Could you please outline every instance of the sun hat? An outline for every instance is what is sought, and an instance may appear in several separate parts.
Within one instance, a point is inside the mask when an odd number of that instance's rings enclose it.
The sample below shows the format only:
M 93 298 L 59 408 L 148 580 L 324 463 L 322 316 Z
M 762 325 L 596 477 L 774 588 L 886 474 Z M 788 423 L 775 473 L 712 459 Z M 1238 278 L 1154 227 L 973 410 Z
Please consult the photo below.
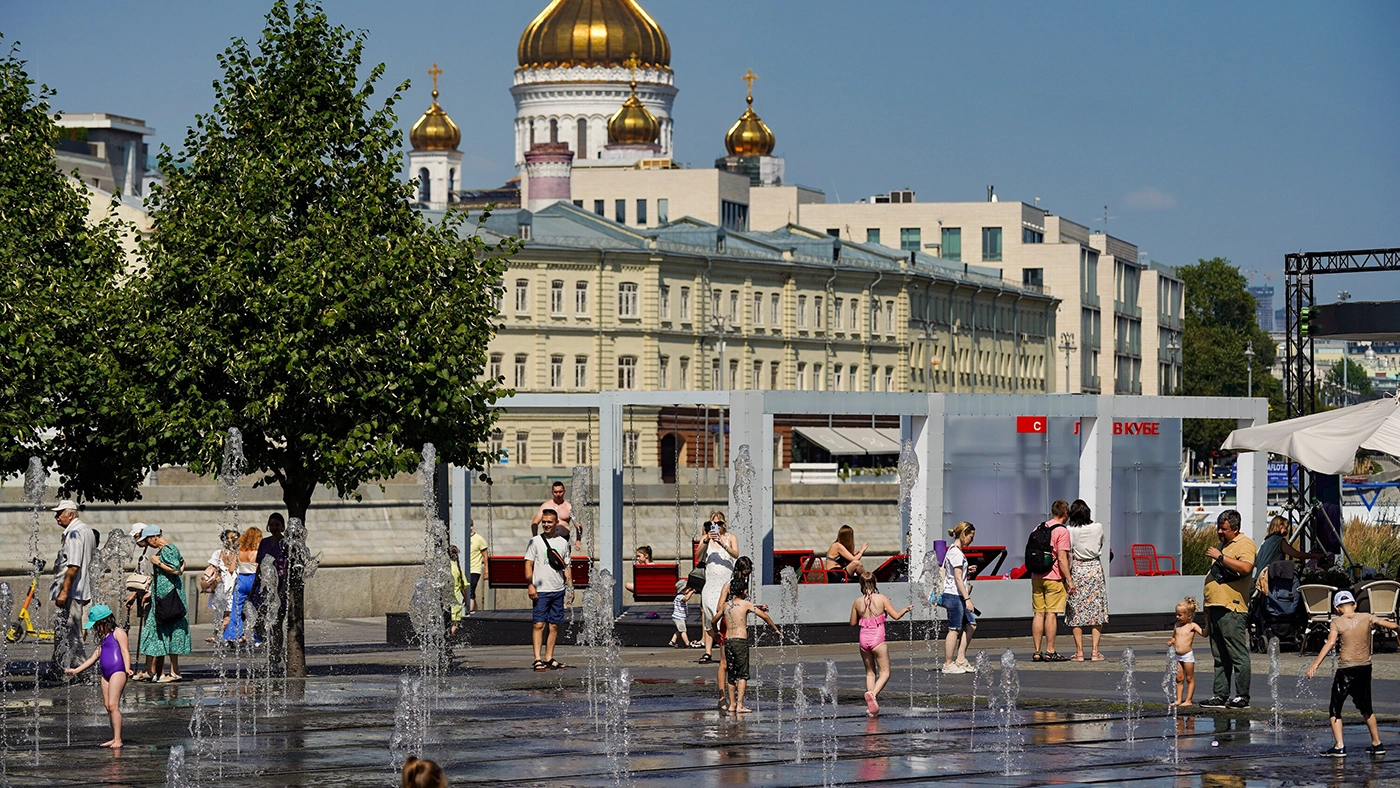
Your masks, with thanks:
M 70 499 L 63 499 L 50 510 L 56 513 L 68 510 L 78 511 L 79 507 L 77 503 Z
M 688 584 L 686 580 L 678 580 L 675 587 L 676 592 L 680 593 L 684 591 Z
M 129 531 L 130 537 L 137 540 L 141 539 L 141 534 L 147 524 L 140 522 L 136 522 L 131 527 Z
M 98 604 L 89 609 L 86 620 L 83 625 L 84 630 L 90 629 L 98 622 L 114 615 L 110 607 L 104 604 Z
M 1344 604 L 1355 604 L 1356 602 L 1355 598 L 1351 591 L 1347 590 L 1341 590 L 1336 593 L 1334 599 L 1334 606 L 1339 607 Z
M 163 534 L 162 530 L 158 525 L 152 524 L 145 524 L 142 529 L 138 538 L 138 541 L 142 541 L 150 537 Z

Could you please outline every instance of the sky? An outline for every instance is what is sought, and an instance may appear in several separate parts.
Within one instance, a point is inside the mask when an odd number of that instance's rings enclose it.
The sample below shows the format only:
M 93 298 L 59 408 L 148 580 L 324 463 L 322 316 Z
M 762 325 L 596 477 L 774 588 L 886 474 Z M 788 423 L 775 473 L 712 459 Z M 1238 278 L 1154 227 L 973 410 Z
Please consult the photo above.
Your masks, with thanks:
M 755 109 L 775 132 L 789 181 L 825 190 L 828 201 L 851 201 L 907 186 L 923 201 L 981 201 L 992 184 L 1000 199 L 1028 202 L 1135 243 L 1146 256 L 1173 266 L 1221 255 L 1259 284 L 1283 289 L 1282 262 L 1286 252 L 1400 247 L 1400 2 L 1203 2 L 981 2 L 782 0 L 640 0 L 669 36 L 677 88 L 674 119 L 676 159 L 702 168 L 724 153 L 722 135 L 743 110 L 745 69 L 756 71 Z M 57 90 L 54 107 L 75 112 L 102 111 L 144 119 L 157 130 L 153 142 L 178 146 L 195 115 L 211 109 L 218 54 L 233 37 L 258 38 L 269 3 L 147 0 L 81 5 L 0 0 L 0 30 L 7 46 L 18 40 L 32 77 Z M 463 185 L 492 187 L 512 176 L 514 107 L 509 92 L 520 33 L 547 0 L 423 0 L 410 4 L 365 0 L 324 0 L 333 22 L 368 32 L 367 61 L 387 64 L 382 90 L 413 80 L 398 110 L 405 131 L 429 103 L 429 66 L 441 65 L 440 103 L 463 130 Z M 1316 284 L 1319 303 L 1347 288 L 1355 300 L 1400 300 L 1400 273 L 1327 276 Z

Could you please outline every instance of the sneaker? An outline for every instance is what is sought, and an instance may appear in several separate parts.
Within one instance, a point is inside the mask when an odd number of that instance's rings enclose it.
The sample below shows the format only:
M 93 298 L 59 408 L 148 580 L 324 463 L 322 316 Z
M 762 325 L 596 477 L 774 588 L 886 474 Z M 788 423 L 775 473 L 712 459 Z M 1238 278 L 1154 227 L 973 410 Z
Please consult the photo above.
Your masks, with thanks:
M 951 663 L 947 663 L 943 666 L 942 671 L 945 675 L 951 675 L 968 673 L 971 670 L 956 662 Z
M 1383 755 L 1387 752 L 1384 744 L 1376 744 L 1369 746 L 1366 750 L 1367 754 L 1374 756 Z
M 1227 708 L 1238 710 L 1251 708 L 1250 707 L 1249 699 L 1242 696 L 1237 696 L 1233 698 L 1226 704 Z
M 963 669 L 963 672 L 974 672 L 975 670 L 972 664 L 965 659 L 961 659 L 956 662 L 959 667 Z
M 1319 753 L 1323 757 L 1345 757 L 1347 753 L 1346 752 L 1345 747 L 1335 747 L 1335 746 Z
M 1227 708 L 1228 704 L 1227 700 L 1218 696 L 1214 696 L 1198 705 L 1202 708 L 1215 708 L 1222 709 Z

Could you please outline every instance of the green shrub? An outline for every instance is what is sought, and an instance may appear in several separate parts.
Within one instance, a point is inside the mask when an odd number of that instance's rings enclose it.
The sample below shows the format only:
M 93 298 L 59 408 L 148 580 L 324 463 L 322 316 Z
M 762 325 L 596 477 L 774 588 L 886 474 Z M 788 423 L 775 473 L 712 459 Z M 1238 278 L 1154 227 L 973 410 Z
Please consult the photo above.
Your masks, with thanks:
M 1217 545 L 1219 540 L 1214 526 L 1204 527 L 1184 526 L 1182 530 L 1182 542 L 1181 571 L 1183 575 L 1205 575 L 1209 570 L 1212 562 L 1206 555 L 1207 548 Z
M 1400 529 L 1390 525 L 1366 523 L 1354 517 L 1344 528 L 1343 542 L 1347 552 L 1352 561 L 1360 565 L 1378 570 L 1385 569 L 1388 576 L 1392 575 L 1400 565 Z

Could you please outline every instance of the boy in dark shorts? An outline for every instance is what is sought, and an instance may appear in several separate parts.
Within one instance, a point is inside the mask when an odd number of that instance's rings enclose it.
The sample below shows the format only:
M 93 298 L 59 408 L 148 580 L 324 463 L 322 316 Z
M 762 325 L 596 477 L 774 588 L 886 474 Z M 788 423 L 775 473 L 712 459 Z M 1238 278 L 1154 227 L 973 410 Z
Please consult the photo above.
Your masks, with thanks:
M 1377 618 L 1371 614 L 1356 612 L 1356 601 L 1351 591 L 1341 590 L 1336 593 L 1333 604 L 1339 615 L 1333 619 L 1327 641 L 1308 670 L 1307 677 L 1312 678 L 1325 657 L 1334 646 L 1338 647 L 1337 670 L 1333 681 L 1329 710 L 1329 719 L 1336 745 L 1320 754 L 1325 757 L 1344 757 L 1347 753 L 1343 742 L 1341 714 L 1344 702 L 1349 696 L 1364 718 L 1370 734 L 1371 745 L 1366 752 L 1371 755 L 1383 755 L 1385 750 L 1379 736 L 1376 717 L 1372 708 L 1371 687 L 1372 667 L 1371 662 L 1372 626 L 1378 626 L 1393 630 L 1399 628 L 1396 623 Z
M 777 633 L 777 627 L 767 613 L 767 605 L 754 605 L 747 599 L 748 582 L 746 577 L 737 576 L 729 583 L 729 598 L 724 604 L 722 609 L 726 634 L 724 645 L 724 652 L 726 663 L 726 690 L 729 710 L 736 714 L 751 712 L 743 703 L 750 674 L 749 664 L 748 616 L 752 613 L 764 620 Z

